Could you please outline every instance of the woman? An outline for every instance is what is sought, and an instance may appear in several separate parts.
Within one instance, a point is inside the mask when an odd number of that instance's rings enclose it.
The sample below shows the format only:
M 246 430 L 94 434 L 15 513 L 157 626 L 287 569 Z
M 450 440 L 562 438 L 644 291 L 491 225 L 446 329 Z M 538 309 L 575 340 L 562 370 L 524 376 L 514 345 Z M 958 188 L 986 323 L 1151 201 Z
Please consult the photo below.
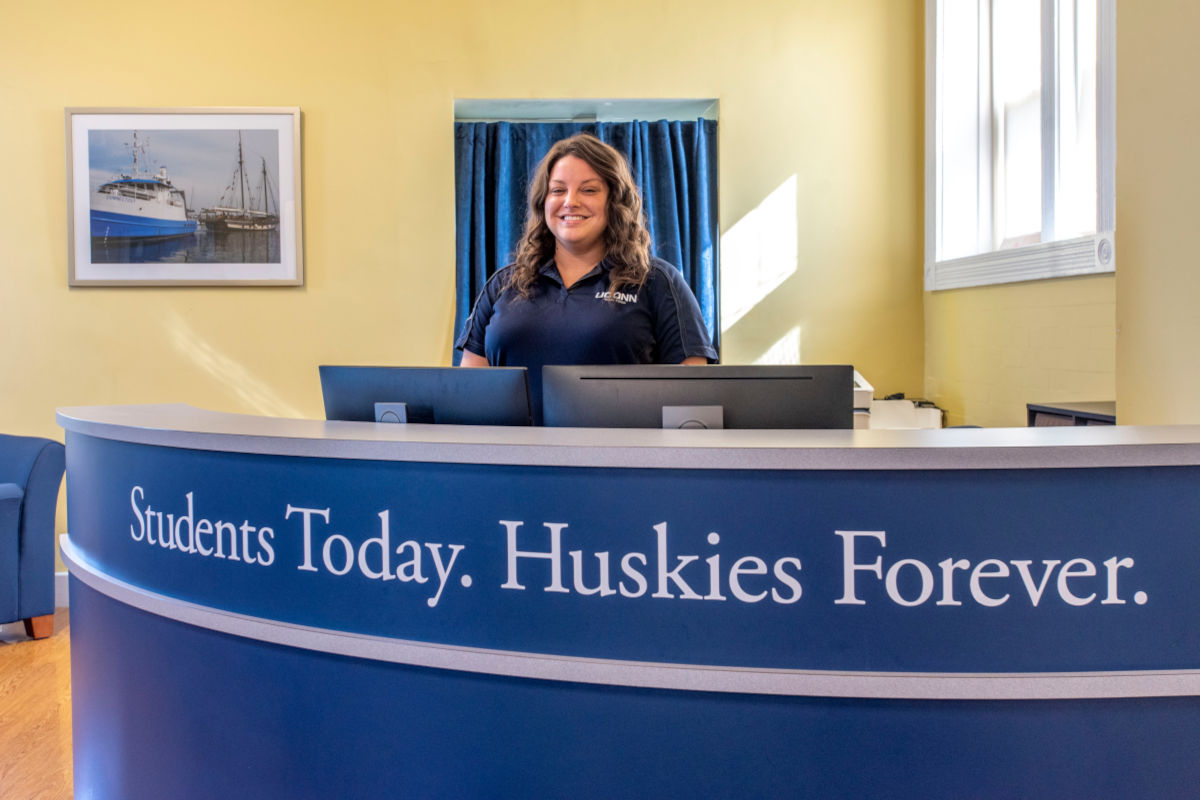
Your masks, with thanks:
M 650 237 L 643 221 L 642 202 L 622 154 L 589 134 L 579 134 L 556 143 L 535 170 L 531 180 L 527 221 L 514 262 L 491 276 L 454 346 L 463 351 L 462 366 L 527 366 L 535 424 L 541 421 L 541 366 L 549 364 L 702 364 L 717 360 L 695 298 L 677 268 L 650 255 Z

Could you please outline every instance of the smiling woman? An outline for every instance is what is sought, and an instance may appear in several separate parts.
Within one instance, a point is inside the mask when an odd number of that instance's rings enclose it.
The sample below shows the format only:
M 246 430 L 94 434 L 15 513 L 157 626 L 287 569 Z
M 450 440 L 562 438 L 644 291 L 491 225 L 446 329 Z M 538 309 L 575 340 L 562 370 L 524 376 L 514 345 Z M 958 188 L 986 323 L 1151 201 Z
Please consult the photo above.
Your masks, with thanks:
M 541 366 L 548 364 L 699 364 L 717 360 L 695 297 L 677 268 L 650 255 L 650 236 L 646 228 L 641 197 L 622 154 L 590 134 L 579 134 L 556 143 L 535 170 L 529 189 L 526 226 L 513 263 L 493 275 L 480 294 L 455 347 L 463 351 L 463 366 L 527 366 L 535 424 L 541 421 Z
M 550 184 L 544 204 L 545 223 L 556 240 L 555 259 L 559 273 L 568 287 L 573 284 L 603 258 L 606 250 L 604 236 L 607 225 L 606 207 L 609 193 L 603 178 L 585 161 L 573 155 L 567 155 L 556 163 L 550 175 Z

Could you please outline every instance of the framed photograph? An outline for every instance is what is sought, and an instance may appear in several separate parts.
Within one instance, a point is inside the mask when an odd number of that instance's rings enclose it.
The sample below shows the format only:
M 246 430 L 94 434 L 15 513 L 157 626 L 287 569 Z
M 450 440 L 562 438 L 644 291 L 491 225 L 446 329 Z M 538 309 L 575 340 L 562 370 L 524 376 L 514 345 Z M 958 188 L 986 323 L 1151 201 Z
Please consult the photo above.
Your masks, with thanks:
M 68 197 L 68 265 L 70 286 L 302 285 L 303 281 L 299 108 L 198 108 L 194 109 L 68 108 L 66 114 Z

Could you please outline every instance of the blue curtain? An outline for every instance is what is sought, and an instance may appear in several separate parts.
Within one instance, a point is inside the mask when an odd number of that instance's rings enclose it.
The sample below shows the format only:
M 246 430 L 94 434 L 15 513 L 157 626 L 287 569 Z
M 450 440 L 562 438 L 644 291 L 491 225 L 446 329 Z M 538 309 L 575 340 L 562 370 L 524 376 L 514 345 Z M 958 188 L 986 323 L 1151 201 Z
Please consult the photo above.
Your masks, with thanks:
M 615 147 L 628 158 L 634 178 L 642 192 L 654 254 L 679 268 L 696 296 L 714 345 L 719 348 L 718 302 L 717 121 L 700 119 L 695 121 L 672 121 L 605 123 L 558 123 L 460 122 L 455 124 L 456 210 L 456 300 L 455 335 L 460 332 L 476 297 L 492 273 L 509 263 L 524 226 L 528 176 L 555 141 L 580 132 L 588 132 Z

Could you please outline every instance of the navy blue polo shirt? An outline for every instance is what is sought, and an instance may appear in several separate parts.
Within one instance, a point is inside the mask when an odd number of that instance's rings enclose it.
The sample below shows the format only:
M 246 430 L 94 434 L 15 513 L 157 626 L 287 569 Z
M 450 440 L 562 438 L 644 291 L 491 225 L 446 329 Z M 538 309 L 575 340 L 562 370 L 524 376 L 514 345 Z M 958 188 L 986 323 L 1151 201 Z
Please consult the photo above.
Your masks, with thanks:
M 541 367 L 547 365 L 628 364 L 674 364 L 694 356 L 714 361 L 718 358 L 703 322 L 697 301 L 679 271 L 665 261 L 653 258 L 647 279 L 641 287 L 623 287 L 609 300 L 609 265 L 604 261 L 569 288 L 565 288 L 553 260 L 542 267 L 527 299 L 506 288 L 511 265 L 493 274 L 481 292 L 455 347 L 486 357 L 490 366 L 527 366 L 535 424 L 541 424 Z

